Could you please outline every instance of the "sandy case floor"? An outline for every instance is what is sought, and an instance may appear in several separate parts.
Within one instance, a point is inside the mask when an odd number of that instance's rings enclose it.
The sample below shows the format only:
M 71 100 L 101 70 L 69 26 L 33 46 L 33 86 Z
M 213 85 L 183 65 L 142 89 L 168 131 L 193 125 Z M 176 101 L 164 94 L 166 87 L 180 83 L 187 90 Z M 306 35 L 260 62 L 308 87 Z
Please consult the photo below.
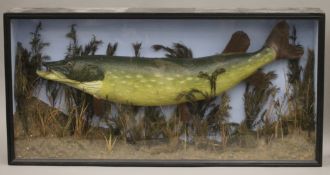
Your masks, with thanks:
M 42 137 L 36 138 L 18 139 L 15 141 L 16 155 L 18 159 L 35 159 L 39 158 L 62 159 L 201 159 L 224 160 L 313 160 L 315 156 L 314 153 L 315 148 L 313 143 L 305 138 L 304 134 L 294 134 L 282 139 L 274 139 L 271 144 L 267 144 L 262 140 L 257 141 L 255 145 L 244 148 L 236 146 L 231 146 L 224 148 L 218 146 L 220 145 L 212 144 L 205 146 L 189 144 L 185 147 L 183 143 L 175 142 L 164 143 L 162 142 L 140 142 L 134 145 L 125 143 L 124 141 L 120 141 L 115 144 L 113 150 L 110 152 L 106 149 L 105 140 L 99 139 L 95 140 L 87 139 L 73 139 L 70 137 L 60 138 Z

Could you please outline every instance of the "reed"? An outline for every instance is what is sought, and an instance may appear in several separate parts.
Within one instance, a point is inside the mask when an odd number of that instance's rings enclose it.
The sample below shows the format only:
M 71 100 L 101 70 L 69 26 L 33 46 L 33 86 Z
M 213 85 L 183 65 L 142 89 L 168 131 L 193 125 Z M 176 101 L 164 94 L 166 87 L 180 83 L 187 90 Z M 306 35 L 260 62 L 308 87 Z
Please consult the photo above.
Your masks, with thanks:
M 67 107 L 71 110 L 76 111 L 77 115 L 74 116 L 81 116 L 84 112 L 86 115 L 85 121 L 80 118 L 76 119 L 76 122 L 72 122 L 71 129 L 72 133 L 83 132 L 87 132 L 89 128 L 89 122 L 93 115 L 94 115 L 93 110 L 93 98 L 92 96 L 81 91 L 67 86 L 63 85 L 65 95 L 65 99 Z M 97 40 L 94 34 L 89 42 L 89 43 L 84 46 L 79 44 L 75 23 L 70 27 L 70 31 L 66 35 L 70 42 L 67 48 L 67 52 L 65 58 L 66 60 L 75 59 L 75 57 L 79 56 L 94 55 L 99 47 L 103 42 L 101 40 Z M 79 127 L 84 126 L 83 129 Z M 84 122 L 83 124 L 79 122 Z M 80 126 L 75 126 L 78 124 Z M 77 134 L 81 135 L 82 133 Z
M 56 121 L 59 116 L 60 113 L 58 109 L 54 108 L 50 108 L 44 109 L 40 106 L 40 103 L 38 103 L 35 109 L 35 114 L 37 121 L 36 121 L 38 129 L 39 129 L 42 136 L 52 135 L 56 135 L 58 134 L 57 131 L 58 126 L 56 126 Z
M 251 130 L 255 127 L 258 122 L 256 121 L 260 115 L 263 116 L 267 112 L 264 108 L 268 101 L 271 96 L 275 96 L 279 89 L 275 86 L 273 85 L 271 81 L 277 78 L 277 75 L 272 71 L 265 73 L 260 70 L 259 71 L 249 78 L 247 80 L 246 86 L 244 94 L 244 106 L 246 118 L 243 122 L 246 126 L 247 129 Z M 263 118 L 263 117 L 259 118 L 262 122 Z
M 208 96 L 207 92 L 201 92 L 197 89 L 193 89 L 187 92 L 183 92 L 177 96 L 177 100 L 184 98 L 190 102 L 180 104 L 176 106 L 177 110 L 173 117 L 168 121 L 167 126 L 165 132 L 168 138 L 170 138 L 171 142 L 176 142 L 172 139 L 178 139 L 181 134 L 185 135 L 184 136 L 184 148 L 186 148 L 187 140 L 188 136 L 194 137 L 198 137 L 202 135 L 207 135 L 207 123 L 203 119 L 203 115 L 201 110 L 206 110 L 206 105 L 204 105 L 204 108 L 200 109 L 196 106 L 199 104 L 201 105 L 201 102 L 195 102 L 195 95 L 199 93 L 205 96 Z M 192 50 L 183 44 L 179 43 L 173 43 L 172 47 L 170 47 L 158 44 L 153 45 L 152 48 L 156 51 L 161 51 L 165 52 L 165 56 L 169 58 L 186 59 L 192 59 L 193 55 Z M 199 112 L 197 114 L 194 112 Z
M 313 50 L 308 49 L 307 58 L 307 62 L 305 66 L 300 66 L 300 60 L 289 60 L 288 65 L 289 71 L 287 75 L 289 84 L 290 91 L 289 100 L 290 111 L 289 115 L 291 119 L 289 119 L 294 121 L 294 126 L 298 131 L 302 130 L 308 132 L 308 136 L 311 136 L 311 133 L 315 131 L 315 123 L 316 119 L 315 110 L 315 98 L 314 77 L 314 73 L 315 55 Z M 291 36 L 292 44 L 299 45 L 296 41 L 297 39 L 297 32 L 294 26 Z
M 132 43 L 133 51 L 134 49 L 134 54 L 136 58 L 140 57 L 141 53 L 140 54 L 141 50 L 142 44 L 141 42 L 134 42 L 136 43 Z
M 134 117 L 132 114 L 132 108 L 131 110 L 130 106 L 127 106 L 120 104 L 114 104 L 117 112 L 117 115 L 112 117 L 114 118 L 112 119 L 119 131 L 119 139 L 122 139 L 126 141 L 126 143 L 135 143 L 135 139 L 132 134 L 131 131 L 132 125 L 135 121 Z
M 193 54 L 190 48 L 189 48 L 183 44 L 179 43 L 173 43 L 173 46 L 171 47 L 169 47 L 158 44 L 153 45 L 152 48 L 156 51 L 163 51 L 165 52 L 165 56 L 169 58 L 193 58 Z
M 110 56 L 114 56 L 118 46 L 118 42 L 113 43 L 115 44 L 109 43 L 108 43 L 106 51 L 106 55 Z
M 19 41 L 17 44 L 16 56 L 15 61 L 15 74 L 14 91 L 14 95 L 16 103 L 16 110 L 21 122 L 24 129 L 25 134 L 29 134 L 29 125 L 28 114 L 25 109 L 29 99 L 32 97 L 35 92 L 39 92 L 38 90 L 42 83 L 41 79 L 37 75 L 35 70 L 40 69 L 44 60 L 48 60 L 49 58 L 48 56 L 43 54 L 43 49 L 50 44 L 43 41 L 41 35 L 42 25 L 40 21 L 36 26 L 35 31 L 31 33 L 31 39 L 30 43 L 31 47 L 29 50 L 23 47 Z
M 73 118 L 73 124 L 75 125 L 73 134 L 74 138 L 82 138 L 84 136 L 85 130 L 85 125 L 89 123 L 86 122 L 86 119 L 87 121 L 85 113 L 88 107 L 89 106 L 85 103 L 82 104 L 84 104 L 80 109 L 78 108 L 74 108 L 70 111 L 69 115 L 72 116 L 68 118 Z
M 111 153 L 113 151 L 114 147 L 115 146 L 117 141 L 117 137 L 115 137 L 110 131 L 109 136 L 104 135 L 104 139 L 106 144 L 106 148 L 109 153 Z

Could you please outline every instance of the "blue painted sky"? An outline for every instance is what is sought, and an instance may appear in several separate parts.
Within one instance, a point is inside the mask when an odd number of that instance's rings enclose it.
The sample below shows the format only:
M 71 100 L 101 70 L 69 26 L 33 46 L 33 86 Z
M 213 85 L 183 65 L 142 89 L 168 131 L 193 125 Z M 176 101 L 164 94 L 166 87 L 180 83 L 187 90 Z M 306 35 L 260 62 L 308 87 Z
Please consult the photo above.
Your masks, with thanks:
M 12 23 L 12 63 L 14 63 L 16 42 L 22 42 L 24 47 L 30 48 L 29 42 L 31 37 L 30 32 L 34 31 L 38 22 L 41 21 L 43 25 L 42 35 L 43 41 L 50 43 L 50 46 L 45 49 L 44 53 L 50 56 L 52 60 L 60 60 L 64 58 L 67 46 L 69 41 L 65 36 L 70 29 L 70 24 L 76 24 L 77 32 L 80 44 L 87 44 L 93 35 L 100 39 L 104 42 L 96 54 L 105 54 L 106 47 L 108 42 L 117 42 L 119 43 L 116 55 L 133 56 L 134 52 L 131 46 L 132 42 L 142 42 L 141 56 L 146 57 L 163 57 L 164 53 L 160 52 L 156 52 L 150 47 L 154 44 L 161 44 L 170 46 L 174 42 L 179 42 L 184 44 L 191 48 L 195 57 L 206 56 L 221 52 L 234 32 L 240 30 L 246 32 L 249 36 L 251 41 L 251 45 L 248 52 L 252 52 L 261 48 L 272 28 L 278 21 L 276 20 L 172 20 L 138 19 L 81 20 L 65 20 L 61 19 L 41 20 L 14 20 Z M 295 25 L 297 29 L 298 41 L 304 48 L 309 48 L 317 50 L 317 25 L 316 21 L 310 20 L 287 20 L 291 27 Z M 231 98 L 231 120 L 238 122 L 242 120 L 245 116 L 243 110 L 243 103 L 244 83 L 242 83 L 229 91 Z M 279 99 L 283 95 L 285 86 L 285 77 L 287 70 L 287 60 L 279 60 L 265 67 L 265 71 L 273 70 L 278 74 L 278 78 L 272 83 L 280 87 Z M 43 94 L 45 89 L 42 89 L 40 98 L 47 102 L 47 98 Z M 306 53 L 300 63 L 304 66 L 306 59 Z

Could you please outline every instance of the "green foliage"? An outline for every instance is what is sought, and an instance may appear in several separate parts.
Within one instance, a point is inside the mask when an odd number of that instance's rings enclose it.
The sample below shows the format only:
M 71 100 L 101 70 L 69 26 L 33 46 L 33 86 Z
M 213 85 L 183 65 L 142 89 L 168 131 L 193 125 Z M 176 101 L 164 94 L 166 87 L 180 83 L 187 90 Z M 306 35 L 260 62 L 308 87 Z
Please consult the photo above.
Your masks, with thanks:
M 95 53 L 97 50 L 100 44 L 101 45 L 103 42 L 100 40 L 96 40 L 96 36 L 94 34 L 92 38 L 90 41 L 87 45 L 85 45 L 83 50 L 82 51 L 81 56 L 94 55 L 95 55 Z
M 23 127 L 26 133 L 28 133 L 28 123 L 27 114 L 25 111 L 25 106 L 27 101 L 33 94 L 36 90 L 42 83 L 41 79 L 36 75 L 36 70 L 41 68 L 43 61 L 48 59 L 49 57 L 42 54 L 44 48 L 50 44 L 43 42 L 41 36 L 40 32 L 42 29 L 42 25 L 40 21 L 36 27 L 35 31 L 31 33 L 32 37 L 30 43 L 31 47 L 30 51 L 24 48 L 21 43 L 17 43 L 15 63 L 15 75 L 14 90 L 14 94 L 16 102 L 16 109 L 19 116 L 22 122 Z
M 299 65 L 299 60 L 289 60 L 288 65 L 289 71 L 287 75 L 288 79 L 290 92 L 289 97 L 289 104 L 291 108 L 289 116 L 294 122 L 294 126 L 303 130 L 308 131 L 308 134 L 315 130 L 315 100 L 314 77 L 314 63 L 315 65 L 314 51 L 308 49 L 307 62 L 304 68 Z M 300 45 L 296 43 L 297 37 L 297 32 L 294 26 L 292 33 L 290 37 L 293 45 Z
M 289 80 L 290 90 L 289 103 L 291 107 L 290 115 L 292 119 L 293 118 L 295 127 L 308 131 L 310 133 L 315 130 L 315 100 L 314 77 L 314 53 L 311 49 L 308 52 L 307 62 L 304 70 L 299 64 L 299 60 L 295 61 L 290 61 L 288 65 L 289 67 L 289 71 L 288 76 Z
M 302 83 L 303 88 L 303 96 L 304 98 L 302 102 L 303 106 L 303 110 L 302 121 L 301 120 L 303 130 L 307 130 L 310 134 L 310 132 L 315 130 L 315 100 L 314 79 L 314 59 L 315 61 L 314 55 L 314 51 L 310 50 L 308 50 L 308 57 L 306 65 L 304 71 Z
M 114 44 L 110 43 L 108 43 L 106 53 L 106 55 L 110 56 L 114 56 L 117 49 L 118 44 L 116 41 Z
M 184 98 L 189 102 L 185 103 L 188 105 L 189 103 L 190 112 L 193 117 L 192 117 L 195 124 L 194 125 L 197 129 L 198 130 L 204 130 L 206 129 L 198 128 L 199 124 L 202 123 L 204 123 L 203 119 L 206 112 L 210 107 L 214 107 L 214 105 L 212 104 L 215 99 L 215 98 L 210 96 L 207 92 L 203 92 L 197 89 L 191 89 L 190 91 L 181 93 L 177 96 L 177 100 L 182 100 L 180 99 Z M 196 95 L 200 95 L 204 97 L 206 99 L 204 100 L 196 101 Z M 199 125 L 201 126 L 205 126 L 206 125 Z M 182 114 L 178 114 L 179 116 Z
M 230 116 L 229 112 L 232 108 L 230 105 L 230 98 L 228 94 L 227 93 L 223 93 L 221 96 L 221 100 L 220 104 L 216 105 L 215 106 L 210 112 L 208 115 L 208 121 L 210 124 L 214 124 L 216 128 L 220 127 L 226 123 L 227 123 Z
M 27 49 L 23 48 L 21 43 L 17 43 L 17 47 L 15 63 L 15 71 L 14 92 L 14 96 L 16 103 L 16 110 L 19 118 L 21 122 L 25 133 L 27 134 L 28 132 L 28 121 L 24 106 L 25 106 L 26 99 L 30 97 L 32 92 L 33 87 L 30 80 L 29 71 L 29 67 L 30 63 L 29 60 L 30 54 L 27 50 Z
M 82 46 L 78 44 L 77 33 L 75 28 L 76 26 L 74 23 L 70 28 L 70 32 L 66 34 L 66 36 L 69 40 L 70 38 L 70 43 L 68 47 L 67 48 L 67 52 L 65 57 L 66 61 L 67 59 L 71 59 L 75 57 L 76 56 L 80 55 L 82 51 Z
M 162 50 L 166 52 L 165 56 L 169 58 L 193 58 L 193 55 L 191 49 L 190 49 L 184 45 L 179 43 L 173 43 L 173 47 L 172 48 L 157 44 L 153 45 L 152 47 L 155 51 L 159 51 Z
M 41 79 L 36 74 L 36 69 L 41 69 L 43 61 L 49 60 L 49 57 L 42 54 L 43 49 L 47 46 L 49 46 L 49 43 L 47 43 L 43 42 L 41 36 L 40 32 L 42 29 L 42 24 L 43 23 L 39 22 L 34 32 L 31 32 L 32 38 L 30 42 L 31 46 L 31 56 L 30 60 L 31 64 L 31 71 L 29 74 L 34 77 L 30 79 L 35 79 L 36 86 L 40 86 L 42 84 Z M 42 80 L 45 82 L 46 86 L 46 94 L 52 106 L 54 106 L 56 102 L 60 88 L 60 87 L 57 83 L 50 81 L 46 80 Z
M 180 99 L 185 98 L 188 102 L 193 103 L 195 100 L 196 102 L 196 95 L 198 95 L 198 94 L 202 96 L 207 99 L 207 98 L 211 98 L 210 97 L 207 92 L 203 92 L 197 89 L 191 89 L 190 91 L 186 92 L 182 92 L 179 94 L 178 95 L 176 98 L 176 100 L 182 100 Z
M 199 73 L 198 77 L 201 78 L 208 80 L 210 84 L 211 94 L 213 96 L 217 95 L 216 94 L 216 85 L 217 87 L 216 83 L 218 76 L 224 73 L 225 73 L 225 69 L 223 68 L 217 68 L 210 76 L 208 73 L 204 72 L 199 72 Z
M 207 120 L 208 124 L 212 130 L 212 131 L 217 132 L 218 130 L 221 134 L 222 142 L 224 146 L 226 145 L 230 134 L 229 131 L 230 127 L 229 120 L 230 115 L 229 112 L 232 108 L 230 105 L 230 99 L 229 95 L 225 92 L 221 95 L 221 100 L 220 104 L 214 105 L 214 106 L 209 113 L 207 117 Z
M 137 42 L 132 44 L 134 50 L 134 54 L 136 58 L 140 57 L 140 52 L 142 44 L 141 42 Z
M 114 116 L 113 120 L 115 124 L 115 126 L 119 133 L 119 138 L 124 139 L 125 139 L 127 143 L 136 143 L 137 138 L 135 134 L 137 134 L 137 133 L 132 131 L 134 131 L 134 125 L 137 121 L 135 119 L 134 110 L 133 106 L 130 105 L 114 104 L 116 106 L 117 112 L 117 116 Z M 112 129 L 115 130 L 115 128 Z
M 255 125 L 256 120 L 260 114 L 264 114 L 262 116 L 265 114 L 266 110 L 263 109 L 267 102 L 269 98 L 269 97 L 273 96 L 273 98 L 278 91 L 277 87 L 273 85 L 271 81 L 275 79 L 278 76 L 272 71 L 267 73 L 261 72 L 263 71 L 258 71 L 254 76 L 249 78 L 246 85 L 244 96 L 244 105 L 245 113 L 246 117 L 243 123 L 244 123 L 249 130 L 253 129 Z M 260 119 L 263 120 L 263 117 Z
M 164 134 L 164 130 L 166 129 L 167 125 L 165 118 L 161 115 L 161 113 L 159 109 L 159 107 L 145 107 L 144 117 L 143 119 L 144 127 L 145 139 L 157 139 L 161 136 L 165 137 Z
M 76 119 L 76 121 L 80 121 L 85 123 L 82 124 L 78 122 L 73 122 L 71 128 L 72 132 L 76 132 L 78 126 L 78 129 L 82 129 L 81 133 L 82 132 L 86 132 L 89 127 L 89 120 L 93 115 L 93 98 L 92 96 L 81 91 L 64 85 L 63 87 L 64 89 L 66 103 L 70 111 L 77 109 L 76 113 L 80 114 L 83 110 L 85 115 L 74 115 L 80 117 L 86 117 L 86 119 Z M 96 39 L 95 34 L 93 36 L 88 44 L 84 46 L 79 44 L 76 28 L 75 24 L 71 25 L 69 33 L 66 34 L 66 36 L 70 41 L 65 58 L 68 60 L 73 59 L 77 56 L 94 55 L 99 47 L 102 43 L 102 41 Z M 80 127 L 83 126 L 83 128 Z
M 70 43 L 67 49 L 66 59 L 73 59 L 77 56 L 95 55 L 95 53 L 100 45 L 103 43 L 101 40 L 97 40 L 95 35 L 94 34 L 88 44 L 84 46 L 79 44 L 76 28 L 75 29 L 76 25 L 74 23 L 72 26 L 71 24 L 70 32 L 66 34 L 66 36 L 69 40 L 70 38 Z
M 42 24 L 43 23 L 39 22 L 34 32 L 31 32 L 32 37 L 30 42 L 31 48 L 31 55 L 30 59 L 31 65 L 33 70 L 41 69 L 42 63 L 44 61 L 49 59 L 49 57 L 42 54 L 42 50 L 47 46 L 49 46 L 49 43 L 46 43 L 42 41 L 40 32 L 42 29 Z M 36 76 L 37 76 L 35 72 L 34 70 L 35 77 Z
M 30 63 L 29 61 L 30 53 L 27 49 L 23 48 L 22 44 L 18 42 L 17 45 L 16 55 L 15 64 L 15 77 L 14 92 L 15 100 L 19 103 L 20 99 L 25 98 L 30 95 L 31 91 L 32 85 L 30 81 L 31 77 L 29 76 L 30 68 Z

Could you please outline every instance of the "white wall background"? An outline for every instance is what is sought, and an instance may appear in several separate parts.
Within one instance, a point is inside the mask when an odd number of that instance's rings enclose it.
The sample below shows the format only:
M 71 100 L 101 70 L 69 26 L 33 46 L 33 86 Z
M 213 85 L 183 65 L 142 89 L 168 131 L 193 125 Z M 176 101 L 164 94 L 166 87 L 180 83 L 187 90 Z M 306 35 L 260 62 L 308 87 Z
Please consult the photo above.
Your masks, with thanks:
M 0 120 L 0 174 L 31 174 L 35 175 L 44 174 L 134 174 L 179 174 L 200 174 L 204 173 L 211 174 L 255 174 L 297 174 L 301 175 L 306 174 L 328 174 L 330 170 L 330 130 L 327 126 L 330 122 L 328 115 L 330 114 L 330 109 L 326 107 L 330 104 L 329 88 L 330 84 L 329 78 L 330 74 L 328 67 L 330 63 L 326 58 L 325 63 L 325 79 L 324 128 L 324 167 L 320 168 L 228 168 L 173 168 L 122 168 L 100 167 L 45 167 L 31 166 L 27 167 L 21 166 L 7 166 L 6 124 L 6 120 L 4 80 L 4 69 L 0 69 L 0 79 L 1 83 L 0 90 L 0 109 L 1 113 Z M 320 8 L 330 15 L 330 3 L 326 1 L 318 0 L 311 1 L 307 0 L 275 0 L 271 1 L 255 0 L 242 0 L 228 1 L 206 0 L 202 1 L 192 0 L 184 0 L 180 1 L 170 0 L 135 0 L 109 1 L 103 0 L 85 1 L 73 0 L 69 1 L 63 0 L 52 1 L 40 0 L 23 1 L 15 0 L 0 0 L 0 8 L 1 14 L 13 8 L 22 7 L 29 7 L 33 8 L 37 7 L 58 8 L 56 7 L 67 8 L 115 8 L 126 7 L 149 8 L 220 8 L 228 9 L 243 8 L 271 8 L 271 9 L 303 7 L 313 7 Z M 0 35 L 0 68 L 4 68 L 3 61 L 3 35 Z M 329 40 L 330 24 L 330 20 L 327 24 L 326 43 L 327 48 Z M 124 43 L 120 43 L 118 55 L 121 49 L 125 50 L 130 46 L 124 46 Z M 327 58 L 330 53 L 329 49 L 325 49 Z M 0 33 L 3 33 L 3 28 L 1 25 Z M 194 56 L 200 56 L 197 52 Z M 0 23 L 2 26 L 2 17 Z M 193 51 L 196 50 L 191 46 Z M 257 49 L 253 47 L 251 50 Z M 147 46 L 149 44 L 143 43 Z M 225 35 L 228 37 L 231 35 Z

